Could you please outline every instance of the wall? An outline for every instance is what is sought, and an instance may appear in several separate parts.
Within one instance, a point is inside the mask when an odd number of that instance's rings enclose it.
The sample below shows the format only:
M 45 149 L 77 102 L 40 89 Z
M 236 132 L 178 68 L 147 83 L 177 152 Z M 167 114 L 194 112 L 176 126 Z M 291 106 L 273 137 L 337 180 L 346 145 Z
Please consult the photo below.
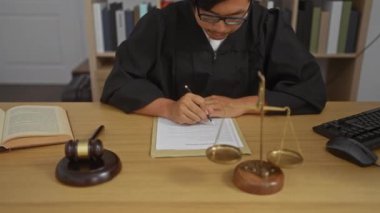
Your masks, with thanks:
M 35 0 L 31 1 L 19 0 L 0 0 L 0 84 L 65 84 L 69 82 L 71 78 L 71 70 L 87 57 L 86 46 L 84 20 L 84 9 L 82 1 L 76 0 Z
M 86 59 L 88 54 L 85 28 L 84 5 L 84 0 L 36 0 L 30 1 L 0 0 L 0 84 L 67 84 L 71 79 L 71 71 L 79 64 Z M 109 0 L 109 2 L 116 1 L 123 1 L 126 7 L 131 9 L 136 5 L 143 1 L 139 0 Z M 155 5 L 157 0 L 144 0 Z
M 357 101 L 380 101 L 380 61 L 379 63 L 380 55 L 380 39 L 378 39 L 373 45 L 366 50 L 363 61 L 358 94 Z M 371 13 L 371 17 L 369 25 L 369 29 L 367 39 L 367 44 L 371 42 L 380 32 L 380 13 L 377 11 L 380 11 L 380 0 L 373 0 L 373 5 Z

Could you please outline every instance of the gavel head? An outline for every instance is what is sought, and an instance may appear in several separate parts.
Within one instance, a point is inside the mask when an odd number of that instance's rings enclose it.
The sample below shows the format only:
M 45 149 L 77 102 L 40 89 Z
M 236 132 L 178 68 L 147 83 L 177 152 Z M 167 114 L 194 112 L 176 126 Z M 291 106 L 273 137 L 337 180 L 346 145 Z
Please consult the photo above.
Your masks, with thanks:
M 65 154 L 67 158 L 71 161 L 87 160 L 91 160 L 95 161 L 100 159 L 103 154 L 103 146 L 101 140 L 97 139 L 94 139 L 90 140 L 71 140 L 65 144 Z

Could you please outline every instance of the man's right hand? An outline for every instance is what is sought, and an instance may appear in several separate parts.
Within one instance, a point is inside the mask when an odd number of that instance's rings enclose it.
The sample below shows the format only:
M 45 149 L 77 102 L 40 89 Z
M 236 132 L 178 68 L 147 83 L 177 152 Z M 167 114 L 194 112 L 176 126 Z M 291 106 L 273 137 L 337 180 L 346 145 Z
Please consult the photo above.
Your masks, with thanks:
M 163 117 L 168 119 L 179 124 L 194 124 L 202 121 L 206 121 L 208 112 L 205 104 L 205 100 L 203 97 L 196 95 L 192 93 L 187 93 L 177 101 L 172 100 L 167 98 L 159 98 L 150 103 L 144 107 L 135 111 L 135 113 L 152 116 Z M 208 113 L 211 114 L 212 112 Z
M 206 121 L 208 112 L 205 103 L 205 99 L 202 97 L 198 95 L 191 93 L 187 93 L 183 96 L 177 101 L 169 105 L 169 116 L 168 118 L 173 121 L 180 124 L 193 124 L 198 123 L 202 121 Z

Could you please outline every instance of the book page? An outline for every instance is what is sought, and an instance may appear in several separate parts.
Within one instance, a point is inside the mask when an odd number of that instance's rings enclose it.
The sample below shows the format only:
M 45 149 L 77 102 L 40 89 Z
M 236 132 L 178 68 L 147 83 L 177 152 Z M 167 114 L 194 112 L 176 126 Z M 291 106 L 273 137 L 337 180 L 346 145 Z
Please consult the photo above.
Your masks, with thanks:
M 3 132 L 5 117 L 5 113 L 1 108 L 0 111 L 0 145 L 3 137 L 2 134 L 3 136 Z
M 206 149 L 214 144 L 222 119 L 213 118 L 213 124 L 209 122 L 201 123 L 190 125 L 180 125 L 173 122 L 169 120 L 162 118 L 158 118 L 157 130 L 156 145 L 156 150 L 195 150 Z M 237 147 L 244 147 L 237 132 L 232 119 L 228 118 L 225 118 L 220 134 L 219 138 L 216 144 L 226 144 L 231 145 Z
M 14 138 L 36 136 L 70 135 L 72 138 L 72 134 L 65 110 L 60 107 L 56 106 L 18 106 L 10 109 L 6 112 L 5 119 L 3 135 L 3 143 Z

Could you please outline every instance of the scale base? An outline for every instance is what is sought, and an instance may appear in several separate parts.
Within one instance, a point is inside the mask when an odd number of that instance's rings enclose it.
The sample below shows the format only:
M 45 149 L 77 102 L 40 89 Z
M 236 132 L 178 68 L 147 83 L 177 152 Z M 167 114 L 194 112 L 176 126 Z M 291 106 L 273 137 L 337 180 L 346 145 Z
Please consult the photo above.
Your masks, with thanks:
M 99 184 L 110 180 L 120 172 L 121 168 L 121 163 L 117 155 L 111 151 L 105 149 L 103 154 L 99 160 L 95 161 L 86 160 L 80 161 L 71 161 L 65 157 L 61 159 L 56 168 L 56 176 L 59 181 L 67 185 L 76 186 L 89 186 Z
M 264 195 L 273 194 L 281 190 L 283 186 L 284 180 L 284 175 L 281 169 L 273 164 L 269 162 L 257 160 L 249 160 L 241 163 L 237 165 L 234 171 L 233 180 L 234 185 L 241 190 L 251 194 Z

